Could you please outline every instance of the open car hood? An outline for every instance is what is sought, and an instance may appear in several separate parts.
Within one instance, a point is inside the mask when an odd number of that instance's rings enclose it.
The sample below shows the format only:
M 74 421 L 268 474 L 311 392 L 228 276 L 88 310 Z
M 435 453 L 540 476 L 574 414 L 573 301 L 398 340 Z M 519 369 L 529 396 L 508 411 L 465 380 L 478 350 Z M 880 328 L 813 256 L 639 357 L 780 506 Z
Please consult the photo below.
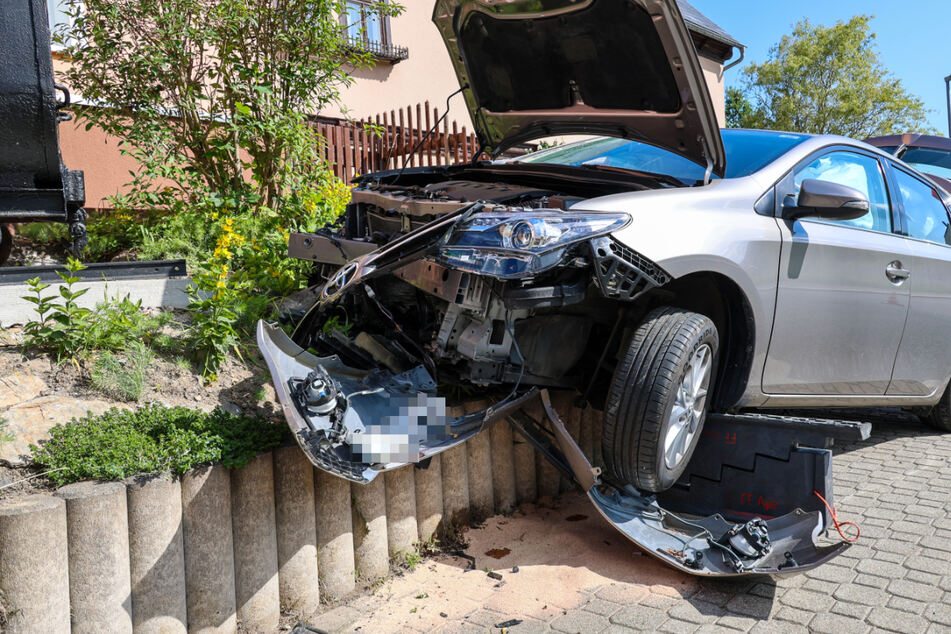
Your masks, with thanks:
M 691 39 L 675 0 L 437 0 L 432 18 L 444 40 L 458 76 L 474 126 L 486 151 L 493 155 L 517 143 L 548 136 L 571 134 L 591 134 L 635 139 L 661 147 L 724 175 L 725 155 L 713 104 Z

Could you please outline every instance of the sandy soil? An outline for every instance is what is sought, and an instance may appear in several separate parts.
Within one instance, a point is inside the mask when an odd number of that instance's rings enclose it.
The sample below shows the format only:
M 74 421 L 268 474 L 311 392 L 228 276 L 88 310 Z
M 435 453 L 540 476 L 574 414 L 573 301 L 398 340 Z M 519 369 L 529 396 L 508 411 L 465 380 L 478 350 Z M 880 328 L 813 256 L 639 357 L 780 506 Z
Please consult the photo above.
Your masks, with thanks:
M 541 624 L 592 601 L 592 593 L 617 594 L 634 603 L 650 594 L 675 598 L 694 589 L 696 582 L 647 556 L 612 528 L 599 514 L 584 495 L 569 492 L 549 507 L 523 504 L 511 517 L 495 516 L 464 534 L 469 543 L 465 553 L 475 558 L 475 569 L 466 558 L 443 554 L 423 561 L 413 572 L 388 581 L 375 591 L 347 602 L 344 606 L 331 606 L 304 620 L 311 625 L 329 631 L 363 632 L 430 631 L 462 631 L 468 626 L 491 628 L 512 619 Z

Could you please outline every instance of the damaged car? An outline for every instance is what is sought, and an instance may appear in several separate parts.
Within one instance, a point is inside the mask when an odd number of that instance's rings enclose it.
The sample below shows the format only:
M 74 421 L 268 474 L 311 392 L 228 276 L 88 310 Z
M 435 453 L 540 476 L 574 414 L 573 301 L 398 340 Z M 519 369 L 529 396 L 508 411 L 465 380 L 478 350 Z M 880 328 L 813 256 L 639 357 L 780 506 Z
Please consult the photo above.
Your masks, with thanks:
M 359 177 L 342 223 L 313 234 L 291 235 L 290 254 L 319 264 L 322 281 L 312 289 L 314 300 L 289 337 L 278 324 L 259 323 L 258 342 L 297 444 L 317 467 L 356 482 L 367 482 L 386 470 L 427 459 L 504 418 L 587 491 L 604 516 L 651 553 L 690 573 L 714 575 L 799 572 L 836 556 L 847 544 L 819 547 L 814 540 L 834 519 L 821 507 L 805 513 L 801 501 L 825 490 L 810 481 L 770 514 L 736 511 L 750 521 L 726 521 L 709 494 L 688 519 L 662 506 L 715 451 L 697 449 L 716 425 L 740 423 L 749 432 L 748 467 L 733 454 L 730 468 L 750 474 L 772 460 L 786 470 L 758 478 L 782 489 L 818 477 L 831 488 L 831 455 L 822 436 L 809 445 L 783 435 L 791 426 L 775 417 L 721 417 L 752 408 L 899 406 L 925 408 L 934 424 L 948 429 L 951 340 L 944 336 L 951 308 L 951 289 L 937 288 L 951 273 L 951 258 L 905 232 L 909 215 L 929 214 L 947 227 L 948 212 L 939 196 L 932 205 L 903 196 L 893 179 L 910 179 L 921 191 L 935 187 L 927 178 L 871 146 L 841 137 L 719 129 L 696 53 L 674 0 L 570 0 L 521 1 L 438 0 L 433 16 L 455 66 L 464 98 L 484 151 L 492 157 L 519 143 L 551 136 L 584 135 L 584 140 L 511 159 L 386 171 Z M 547 392 L 572 389 L 579 402 L 603 411 L 602 465 L 591 465 L 564 431 Z M 446 402 L 476 389 L 493 404 L 482 410 L 454 416 Z M 524 405 L 540 399 L 550 425 L 525 418 Z M 728 467 L 714 465 L 700 480 L 720 483 Z M 807 420 L 804 433 L 819 434 Z

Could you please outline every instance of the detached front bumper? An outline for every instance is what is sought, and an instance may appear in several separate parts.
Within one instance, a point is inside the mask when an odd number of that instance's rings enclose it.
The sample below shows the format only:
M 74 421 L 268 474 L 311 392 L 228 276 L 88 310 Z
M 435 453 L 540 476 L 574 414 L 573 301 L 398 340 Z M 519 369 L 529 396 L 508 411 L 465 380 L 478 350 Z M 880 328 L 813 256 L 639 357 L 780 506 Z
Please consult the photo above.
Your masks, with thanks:
M 398 374 L 380 369 L 362 370 L 346 366 L 337 356 L 318 357 L 300 348 L 276 325 L 260 321 L 257 328 L 257 343 L 270 371 L 275 389 L 287 423 L 297 443 L 315 466 L 340 477 L 359 483 L 371 482 L 379 473 L 411 463 L 417 463 L 464 442 L 482 430 L 485 425 L 520 407 L 529 395 L 461 416 L 452 417 L 447 414 L 445 399 L 436 395 L 436 384 L 423 366 Z M 324 388 L 323 392 L 312 389 L 315 380 Z

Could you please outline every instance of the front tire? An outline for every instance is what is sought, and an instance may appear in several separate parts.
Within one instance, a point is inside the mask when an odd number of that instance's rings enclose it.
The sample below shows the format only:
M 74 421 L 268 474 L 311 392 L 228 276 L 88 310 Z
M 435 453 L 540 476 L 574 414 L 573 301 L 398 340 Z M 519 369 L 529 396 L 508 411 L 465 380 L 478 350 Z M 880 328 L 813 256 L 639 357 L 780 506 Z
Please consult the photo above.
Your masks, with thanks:
M 712 392 L 719 343 L 717 329 L 709 317 L 674 307 L 663 307 L 651 311 L 632 335 L 623 352 L 614 374 L 605 409 L 602 444 L 606 471 L 616 479 L 648 492 L 661 492 L 671 487 L 683 473 L 697 445 L 709 405 L 708 395 Z
M 951 384 L 949 384 L 939 402 L 925 415 L 919 417 L 927 424 L 936 429 L 947 432 L 951 432 Z

